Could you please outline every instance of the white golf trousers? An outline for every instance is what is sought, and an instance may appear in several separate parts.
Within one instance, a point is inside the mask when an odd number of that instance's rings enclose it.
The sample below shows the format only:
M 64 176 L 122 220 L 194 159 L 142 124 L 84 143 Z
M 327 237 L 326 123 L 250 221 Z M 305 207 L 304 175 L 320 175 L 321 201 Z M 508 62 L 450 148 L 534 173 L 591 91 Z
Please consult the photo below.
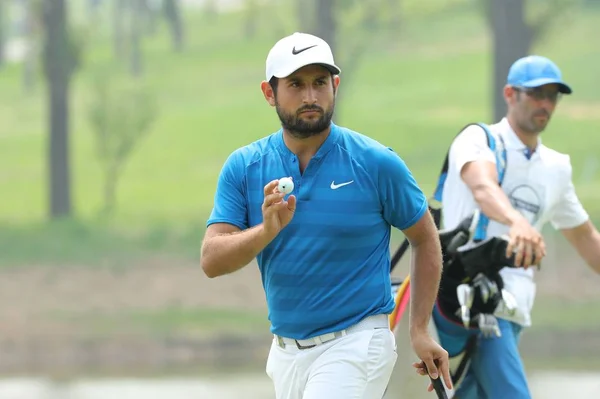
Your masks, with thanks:
M 350 331 L 345 335 L 307 349 L 299 349 L 296 345 L 288 344 L 284 345 L 275 337 L 271 346 L 266 366 L 266 372 L 273 382 L 277 399 L 382 399 L 397 359 L 395 336 L 388 328 L 370 328 Z

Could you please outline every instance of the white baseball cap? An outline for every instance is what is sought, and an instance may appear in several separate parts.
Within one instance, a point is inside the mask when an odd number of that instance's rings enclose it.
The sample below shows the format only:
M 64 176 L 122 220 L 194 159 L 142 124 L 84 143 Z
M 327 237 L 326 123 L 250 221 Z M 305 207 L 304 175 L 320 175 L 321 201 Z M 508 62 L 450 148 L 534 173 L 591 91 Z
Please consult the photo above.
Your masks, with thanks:
M 271 49 L 266 60 L 266 80 L 269 81 L 272 77 L 283 78 L 288 76 L 297 70 L 305 66 L 313 64 L 318 64 L 323 66 L 330 70 L 333 74 L 340 74 L 341 70 L 335 64 L 331 48 L 326 41 L 316 36 L 309 34 L 297 32 L 285 37 L 279 40 Z

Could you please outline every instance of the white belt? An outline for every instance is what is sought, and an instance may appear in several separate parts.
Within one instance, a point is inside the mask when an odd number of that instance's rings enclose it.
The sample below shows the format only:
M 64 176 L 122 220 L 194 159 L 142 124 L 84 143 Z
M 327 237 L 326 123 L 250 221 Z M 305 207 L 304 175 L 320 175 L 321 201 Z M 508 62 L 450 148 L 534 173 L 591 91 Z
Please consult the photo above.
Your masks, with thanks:
M 308 349 L 346 335 L 352 333 L 365 330 L 383 328 L 389 328 L 388 316 L 384 314 L 379 314 L 377 315 L 369 316 L 356 324 L 346 329 L 339 331 L 324 334 L 307 339 L 298 340 L 274 335 L 275 341 L 281 348 L 285 348 L 286 345 L 294 345 L 300 349 Z

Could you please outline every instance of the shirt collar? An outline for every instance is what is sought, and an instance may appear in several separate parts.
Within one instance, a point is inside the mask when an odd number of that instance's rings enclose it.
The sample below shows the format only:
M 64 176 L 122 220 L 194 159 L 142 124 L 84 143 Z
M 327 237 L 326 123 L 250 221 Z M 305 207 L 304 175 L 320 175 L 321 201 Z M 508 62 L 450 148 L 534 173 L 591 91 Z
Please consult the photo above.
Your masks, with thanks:
M 328 136 L 322 144 L 315 155 L 314 154 L 313 159 L 319 159 L 323 157 L 334 147 L 338 140 L 340 133 L 340 128 L 331 121 L 330 127 L 330 131 Z M 279 149 L 284 155 L 293 157 L 294 155 L 285 144 L 283 137 L 283 127 L 277 133 L 277 140 Z
M 523 153 L 525 157 L 529 159 L 536 155 L 540 157 L 542 146 L 542 141 L 540 137 L 538 137 L 538 142 L 535 151 L 531 151 L 520 139 L 514 131 L 510 124 L 505 116 L 498 124 L 499 130 L 501 133 L 505 143 L 505 147 L 510 150 L 515 150 Z

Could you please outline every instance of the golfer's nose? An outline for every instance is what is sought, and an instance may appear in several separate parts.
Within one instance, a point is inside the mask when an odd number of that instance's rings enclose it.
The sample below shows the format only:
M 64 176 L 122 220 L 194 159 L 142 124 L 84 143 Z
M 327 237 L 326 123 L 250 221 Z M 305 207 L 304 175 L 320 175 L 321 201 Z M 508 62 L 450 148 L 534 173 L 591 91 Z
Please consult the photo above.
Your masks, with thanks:
M 305 90 L 304 91 L 304 97 L 303 102 L 307 104 L 315 104 L 317 101 L 316 90 L 311 86 L 307 86 Z

